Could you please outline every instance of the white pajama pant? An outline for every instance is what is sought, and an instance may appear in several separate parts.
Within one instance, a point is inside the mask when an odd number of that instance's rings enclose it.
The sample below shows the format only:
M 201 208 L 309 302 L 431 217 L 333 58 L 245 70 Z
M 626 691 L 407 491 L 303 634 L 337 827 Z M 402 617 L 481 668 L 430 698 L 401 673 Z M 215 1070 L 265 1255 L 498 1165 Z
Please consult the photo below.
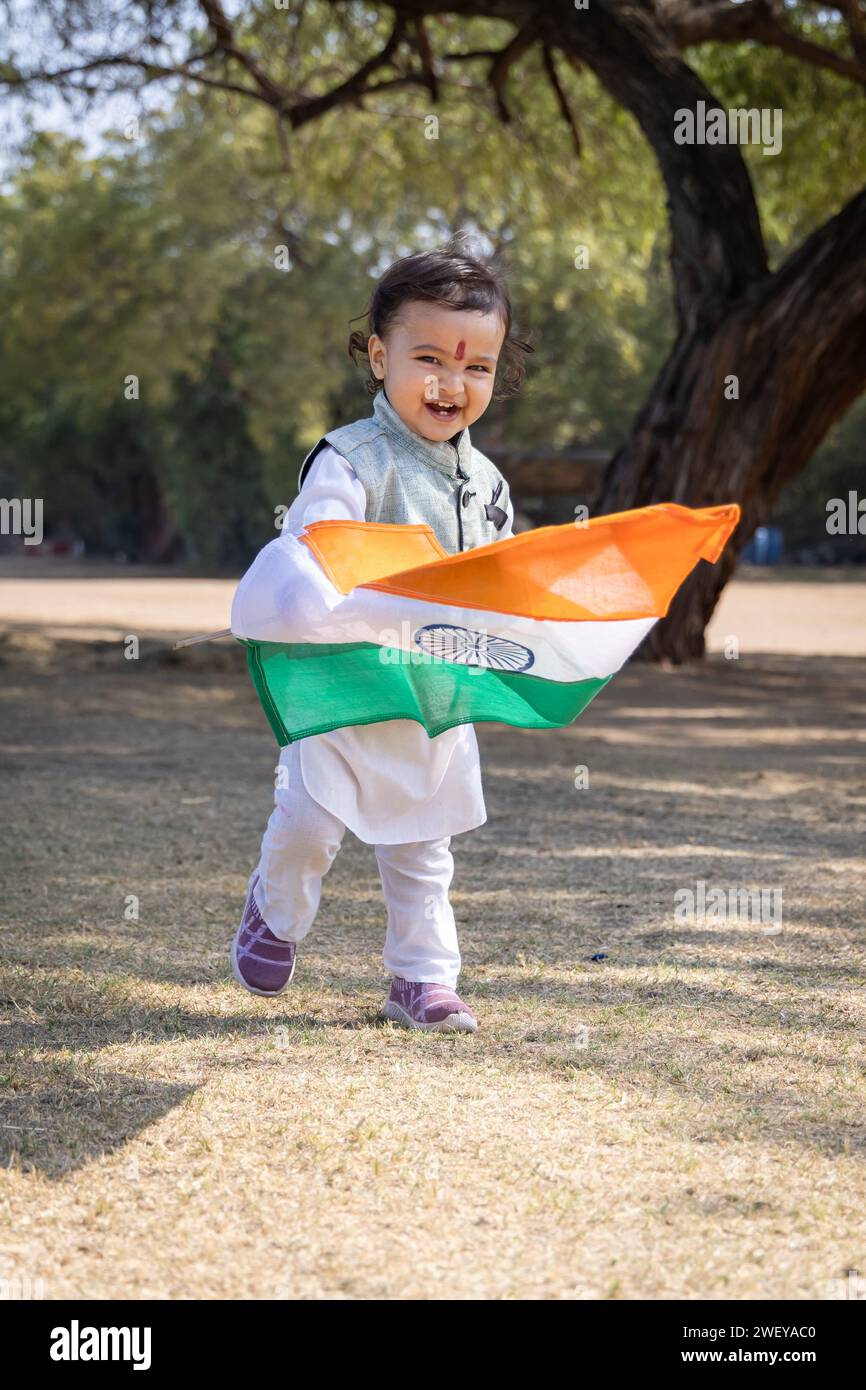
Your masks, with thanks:
M 455 867 L 448 837 L 433 840 L 374 846 L 387 914 L 387 928 L 383 956 L 385 970 L 406 980 L 437 982 L 456 988 L 461 962 L 454 916 L 448 894 Z M 311 797 L 304 784 L 295 744 L 292 753 L 288 760 L 288 786 L 275 789 L 275 805 L 263 837 L 254 893 L 257 905 L 271 931 L 280 939 L 301 942 L 311 928 L 319 907 L 322 883 L 338 852 L 347 827 Z

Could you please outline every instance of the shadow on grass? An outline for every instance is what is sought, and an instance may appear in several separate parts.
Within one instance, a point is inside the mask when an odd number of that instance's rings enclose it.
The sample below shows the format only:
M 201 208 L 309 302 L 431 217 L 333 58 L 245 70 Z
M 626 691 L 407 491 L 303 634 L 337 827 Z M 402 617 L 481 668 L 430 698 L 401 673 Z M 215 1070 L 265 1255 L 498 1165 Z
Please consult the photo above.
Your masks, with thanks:
M 187 1101 L 199 1085 L 123 1074 L 99 1066 L 100 1051 L 125 1044 L 157 1046 L 162 1073 L 173 1071 L 172 1044 L 205 1040 L 221 1044 L 220 1054 L 207 1057 L 207 1076 L 243 1069 L 260 1088 L 300 1062 L 309 1065 L 311 1045 L 319 1057 L 340 1062 L 346 1040 L 366 1034 L 373 1052 L 367 1066 L 379 1064 L 384 1032 L 398 1035 L 394 1043 L 421 1069 L 449 1068 L 466 1057 L 501 1068 L 501 1083 L 508 1091 L 530 1084 L 533 1076 L 562 1083 L 564 1106 L 582 1077 L 607 1089 L 598 1104 L 647 1105 L 671 1093 L 687 1098 L 691 1112 L 677 1122 L 681 1137 L 698 1143 L 750 1139 L 866 1157 L 866 1128 L 861 1117 L 821 1111 L 826 1089 L 845 1083 L 847 1072 L 839 1045 L 859 1041 L 860 1030 L 853 1021 L 827 1018 L 810 1009 L 795 1008 L 782 1026 L 777 1005 L 676 980 L 651 987 L 588 971 L 586 977 L 563 987 L 554 980 L 471 980 L 463 990 L 482 1016 L 481 1030 L 475 1035 L 426 1034 L 397 1028 L 361 999 L 343 993 L 344 1010 L 295 1011 L 290 1001 L 266 1001 L 267 1015 L 197 1013 L 179 1006 L 151 1009 L 120 1007 L 81 1020 L 9 1021 L 0 1110 L 0 1161 L 59 1179 L 102 1156 L 115 1154 L 159 1119 Z M 785 1076 L 788 1056 L 808 1070 L 809 1087 L 804 1094 Z M 748 1041 L 720 1041 L 713 1035 L 722 1017 L 726 1027 L 748 1030 Z M 765 1062 L 775 1068 L 772 1078 L 754 1078 L 750 1069 Z M 565 1009 L 573 1015 L 571 1025 L 561 1022 Z
M 148 1080 L 102 1071 L 96 1073 L 68 1059 L 52 1059 L 46 1063 L 7 1057 L 2 1078 L 3 1099 L 0 1105 L 0 1162 L 5 1167 L 19 1166 L 23 1171 L 38 1171 L 51 1180 L 60 1180 L 94 1160 L 117 1152 L 151 1125 L 183 1103 L 197 1088 L 172 1082 Z

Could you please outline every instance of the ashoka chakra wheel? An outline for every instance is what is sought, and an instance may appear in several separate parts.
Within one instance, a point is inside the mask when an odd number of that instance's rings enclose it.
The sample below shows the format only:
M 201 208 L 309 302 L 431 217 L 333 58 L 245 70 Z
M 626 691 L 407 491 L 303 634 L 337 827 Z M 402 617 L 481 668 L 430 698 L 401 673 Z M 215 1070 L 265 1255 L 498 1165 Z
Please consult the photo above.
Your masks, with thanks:
M 506 671 L 526 671 L 534 662 L 534 654 L 529 648 L 509 639 L 450 624 L 430 624 L 418 629 L 414 635 L 415 642 L 426 652 L 436 657 L 460 664 L 475 665 Z

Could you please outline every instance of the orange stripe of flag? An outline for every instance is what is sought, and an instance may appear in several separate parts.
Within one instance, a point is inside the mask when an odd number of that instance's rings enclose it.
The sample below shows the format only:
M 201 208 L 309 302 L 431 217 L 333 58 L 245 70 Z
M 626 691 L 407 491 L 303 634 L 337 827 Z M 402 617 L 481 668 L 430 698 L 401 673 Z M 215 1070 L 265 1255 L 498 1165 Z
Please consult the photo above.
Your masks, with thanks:
M 692 509 L 669 502 L 592 519 L 583 526 L 571 524 L 539 528 L 456 555 L 447 556 L 430 528 L 349 521 L 314 522 L 301 537 L 342 594 L 360 586 L 437 603 L 541 619 L 578 620 L 616 620 L 665 615 L 675 592 L 700 558 L 717 561 L 741 514 L 738 504 Z

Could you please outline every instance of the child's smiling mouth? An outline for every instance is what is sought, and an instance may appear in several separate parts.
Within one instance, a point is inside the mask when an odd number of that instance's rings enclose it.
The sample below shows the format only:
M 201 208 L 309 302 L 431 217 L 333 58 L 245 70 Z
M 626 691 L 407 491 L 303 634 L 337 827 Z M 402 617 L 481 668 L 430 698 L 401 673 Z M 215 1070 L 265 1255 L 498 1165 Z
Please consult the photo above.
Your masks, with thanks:
M 442 402 L 424 402 L 428 411 L 435 419 L 445 422 L 450 422 L 456 419 L 462 408 L 454 403 L 450 404 Z

